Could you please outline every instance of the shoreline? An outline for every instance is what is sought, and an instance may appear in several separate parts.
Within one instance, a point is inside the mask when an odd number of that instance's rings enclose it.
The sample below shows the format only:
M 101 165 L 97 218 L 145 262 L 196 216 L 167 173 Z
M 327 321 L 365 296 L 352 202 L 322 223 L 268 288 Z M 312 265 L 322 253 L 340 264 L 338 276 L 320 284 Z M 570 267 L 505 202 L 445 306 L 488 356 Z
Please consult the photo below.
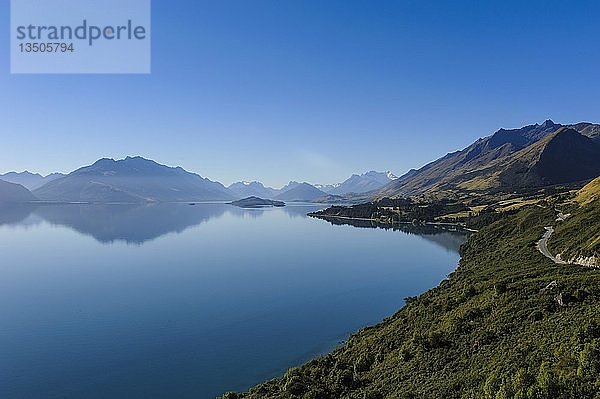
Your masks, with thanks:
M 405 221 L 395 222 L 392 223 L 388 222 L 384 222 L 380 220 L 371 218 L 361 218 L 344 216 L 332 215 L 318 215 L 310 212 L 307 216 L 315 218 L 324 220 L 331 219 L 363 221 L 371 221 L 381 225 L 392 227 L 400 225 L 425 226 L 456 227 L 456 228 L 470 232 L 478 232 L 478 230 L 472 229 L 460 224 L 455 223 L 443 222 L 436 222 L 418 221 L 417 223 Z

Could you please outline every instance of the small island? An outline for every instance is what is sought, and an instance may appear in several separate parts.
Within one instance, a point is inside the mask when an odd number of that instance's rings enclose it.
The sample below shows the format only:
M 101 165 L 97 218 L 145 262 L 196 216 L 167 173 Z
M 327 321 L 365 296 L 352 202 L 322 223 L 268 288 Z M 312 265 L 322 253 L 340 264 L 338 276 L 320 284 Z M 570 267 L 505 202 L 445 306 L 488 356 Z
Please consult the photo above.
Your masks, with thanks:
M 251 196 L 243 199 L 231 202 L 229 204 L 244 208 L 251 208 L 274 207 L 284 207 L 285 203 L 281 201 L 270 200 L 268 199 L 263 199 L 255 196 Z

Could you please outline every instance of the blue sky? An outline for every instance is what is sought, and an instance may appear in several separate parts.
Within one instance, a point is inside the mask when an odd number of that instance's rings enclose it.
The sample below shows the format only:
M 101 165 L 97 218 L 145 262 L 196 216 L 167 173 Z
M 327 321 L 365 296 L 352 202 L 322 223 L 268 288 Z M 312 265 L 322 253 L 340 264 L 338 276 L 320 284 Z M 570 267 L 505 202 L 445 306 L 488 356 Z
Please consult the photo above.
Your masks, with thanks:
M 464 146 L 500 127 L 517 127 L 551 118 L 556 122 L 600 121 L 600 1 L 308 1 L 154 0 L 152 12 L 152 75 L 9 75 L 9 0 L 0 0 L 0 141 L 1 145 L 0 172 L 26 169 L 38 172 L 69 171 L 103 157 L 145 156 L 170 165 L 177 165 L 227 184 L 239 180 L 259 180 L 277 187 L 292 179 L 326 184 L 343 180 L 353 173 L 376 169 L 402 173 Z

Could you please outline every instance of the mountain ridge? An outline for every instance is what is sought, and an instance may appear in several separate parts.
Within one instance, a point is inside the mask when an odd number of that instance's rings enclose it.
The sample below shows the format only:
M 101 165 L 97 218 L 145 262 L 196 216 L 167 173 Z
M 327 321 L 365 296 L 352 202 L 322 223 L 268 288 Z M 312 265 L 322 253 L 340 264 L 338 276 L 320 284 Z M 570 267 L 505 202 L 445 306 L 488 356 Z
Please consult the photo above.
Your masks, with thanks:
M 304 183 L 299 183 L 293 187 L 277 195 L 274 199 L 282 201 L 297 202 L 311 202 L 319 198 L 323 197 L 328 194 L 318 189 L 309 183 L 303 182 Z
M 262 183 L 258 181 L 242 181 L 233 183 L 227 187 L 233 193 L 241 198 L 251 197 L 253 196 L 261 198 L 271 198 L 278 194 L 280 191 L 276 189 L 266 186 Z
M 591 179 L 598 170 L 597 149 L 600 144 L 600 125 L 586 122 L 563 125 L 549 119 L 541 124 L 534 124 L 515 129 L 499 129 L 491 135 L 477 140 L 463 149 L 452 152 L 418 169 L 412 169 L 400 177 L 388 172 L 371 171 L 352 175 L 342 183 L 321 185 L 291 181 L 280 189 L 271 188 L 258 181 L 232 183 L 229 187 L 178 167 L 170 167 L 138 156 L 121 159 L 101 158 L 90 165 L 79 168 L 67 175 L 55 174 L 44 176 L 27 172 L 10 172 L 4 175 L 24 182 L 23 186 L 36 187 L 29 191 L 43 201 L 93 202 L 201 201 L 208 200 L 228 201 L 252 196 L 282 199 L 288 201 L 314 201 L 320 198 L 330 198 L 341 201 L 351 198 L 377 198 L 401 196 L 438 195 L 464 195 L 492 190 L 517 190 L 553 184 L 578 182 Z M 561 130 L 571 132 L 559 137 L 551 136 Z M 550 137 L 548 145 L 537 144 Z M 34 179 L 26 183 L 24 179 Z M 46 183 L 42 179 L 52 179 Z M 292 190 L 291 194 L 283 195 Z
M 511 156 L 522 156 L 516 154 L 561 129 L 568 129 L 587 139 L 589 144 L 595 147 L 599 142 L 596 133 L 600 131 L 600 125 L 596 125 L 585 122 L 571 125 L 562 125 L 547 119 L 543 124 L 528 125 L 517 129 L 500 129 L 491 135 L 477 140 L 464 149 L 449 153 L 442 157 L 425 165 L 419 169 L 413 169 L 389 184 L 376 193 L 375 197 L 421 195 L 434 192 L 473 191 L 479 191 L 492 188 L 511 189 L 510 184 L 499 184 L 495 188 L 491 171 L 486 169 L 493 167 L 509 166 Z M 522 189 L 525 185 L 518 185 L 512 188 Z
M 343 182 L 338 184 L 334 187 L 326 191 L 328 194 L 335 195 L 343 195 L 353 193 L 360 194 L 376 190 L 381 188 L 398 178 L 391 171 L 379 172 L 372 170 L 359 175 L 360 174 L 353 174 Z
M 139 156 L 129 157 L 119 160 L 104 158 L 98 160 L 91 165 L 82 167 L 59 179 L 53 181 L 35 190 L 34 194 L 43 200 L 51 201 L 84 202 L 167 202 L 215 200 L 232 200 L 236 197 L 221 184 L 187 171 L 180 167 L 169 167 Z
M 33 173 L 26 170 L 22 172 L 16 172 L 14 171 L 5 173 L 0 175 L 0 180 L 12 183 L 19 184 L 31 191 L 42 186 L 47 183 L 51 181 L 65 176 L 64 174 L 56 172 L 44 176 L 38 173 Z

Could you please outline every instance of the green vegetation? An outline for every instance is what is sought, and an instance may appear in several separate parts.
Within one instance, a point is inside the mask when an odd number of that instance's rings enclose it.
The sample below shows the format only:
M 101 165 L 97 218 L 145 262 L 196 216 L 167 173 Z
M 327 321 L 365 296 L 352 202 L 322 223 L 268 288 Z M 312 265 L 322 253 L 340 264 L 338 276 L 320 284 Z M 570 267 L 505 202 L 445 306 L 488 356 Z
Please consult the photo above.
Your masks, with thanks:
M 386 198 L 367 203 L 355 205 L 350 207 L 340 206 L 333 206 L 327 209 L 309 214 L 311 216 L 325 218 L 330 217 L 362 219 L 370 219 L 390 223 L 398 223 L 418 221 L 433 221 L 437 217 L 445 214 L 463 212 L 468 212 L 469 208 L 461 202 L 444 199 L 438 201 L 426 202 L 417 201 L 410 198 L 397 198 L 395 199 Z
M 513 398 L 525 399 L 562 398 L 600 399 L 600 274 L 597 270 L 575 265 L 557 265 L 544 257 L 534 248 L 545 227 L 555 223 L 555 202 L 543 202 L 543 206 L 526 205 L 516 213 L 496 213 L 500 218 L 471 236 L 461 250 L 462 258 L 457 270 L 437 287 L 415 298 L 408 298 L 404 308 L 378 325 L 361 330 L 350 338 L 345 345 L 327 355 L 290 370 L 282 377 L 257 386 L 242 394 L 230 393 L 223 396 L 228 399 L 289 398 L 307 399 L 330 398 L 364 399 L 393 398 L 482 398 L 496 399 Z M 578 220 L 590 220 L 597 227 L 600 200 L 585 208 L 574 208 L 572 231 L 581 233 L 576 224 Z M 579 242 L 565 235 L 570 226 L 565 221 L 564 232 L 557 232 L 557 241 L 574 248 L 588 240 L 583 234 Z
M 461 201 L 446 198 L 435 200 L 424 200 L 409 198 L 385 198 L 367 203 L 350 206 L 333 206 L 327 209 L 309 214 L 311 216 L 327 220 L 340 219 L 358 219 L 371 220 L 375 222 L 392 226 L 404 223 L 422 224 L 427 223 L 449 223 L 473 229 L 477 229 L 500 219 L 506 214 L 517 210 L 516 208 L 495 210 L 495 207 L 476 203 L 471 206 Z
M 595 257 L 597 262 L 600 258 L 600 205 L 600 179 L 596 179 L 580 190 L 575 198 L 576 204 L 566 207 L 562 213 L 570 212 L 573 214 L 564 221 L 556 223 L 556 227 L 554 233 L 549 241 L 549 248 L 553 254 L 560 254 L 562 259 L 568 261 L 582 257 L 584 258 Z

